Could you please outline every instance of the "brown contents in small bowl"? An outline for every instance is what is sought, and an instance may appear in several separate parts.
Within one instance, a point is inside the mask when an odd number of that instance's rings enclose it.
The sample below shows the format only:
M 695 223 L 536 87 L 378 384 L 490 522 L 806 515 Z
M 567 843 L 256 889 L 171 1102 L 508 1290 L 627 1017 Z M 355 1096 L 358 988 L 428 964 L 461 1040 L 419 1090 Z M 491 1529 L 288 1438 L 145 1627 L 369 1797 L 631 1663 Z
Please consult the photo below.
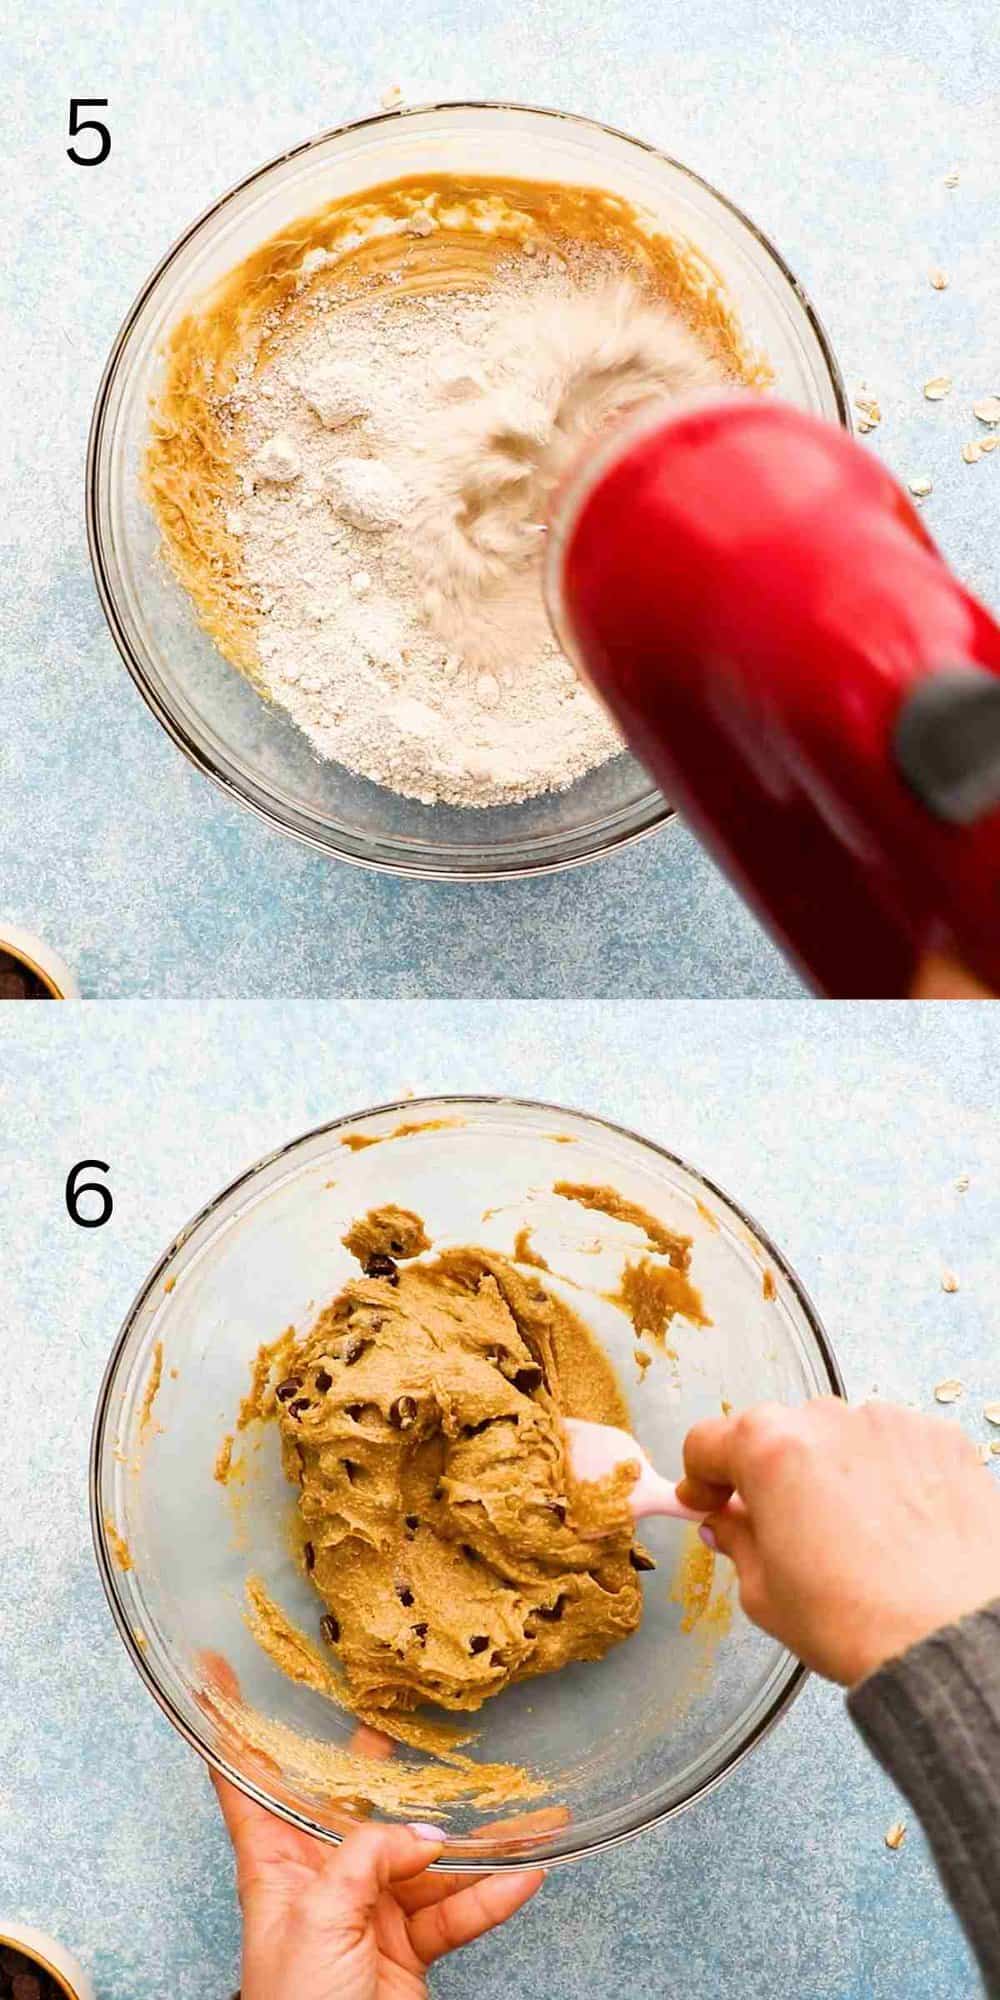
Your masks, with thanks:
M 58 996 L 36 967 L 5 948 L 0 947 L 0 1001 L 11 1000 L 52 1000 Z M 0 1984 L 0 1994 L 4 1990 Z
M 73 1989 L 16 1946 L 0 1943 L 0 2000 L 75 2000 Z

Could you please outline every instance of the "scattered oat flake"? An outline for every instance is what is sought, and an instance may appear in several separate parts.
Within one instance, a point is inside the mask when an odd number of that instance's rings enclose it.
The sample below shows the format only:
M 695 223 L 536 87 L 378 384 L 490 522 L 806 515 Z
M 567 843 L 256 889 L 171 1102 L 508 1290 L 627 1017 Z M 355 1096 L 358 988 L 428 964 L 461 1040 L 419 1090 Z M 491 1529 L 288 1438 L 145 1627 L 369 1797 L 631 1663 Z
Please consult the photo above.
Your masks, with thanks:
M 915 498 L 926 498 L 933 490 L 933 482 L 925 474 L 911 478 L 907 481 L 908 489 Z
M 876 398 L 865 391 L 860 391 L 854 398 L 855 407 L 859 412 L 864 423 L 870 428 L 875 427 L 881 420 L 882 414 L 880 406 Z
M 976 401 L 973 405 L 973 413 L 980 422 L 989 425 L 1000 425 L 1000 396 L 992 394 Z
M 956 1379 L 948 1379 L 936 1385 L 933 1393 L 937 1402 L 944 1405 L 951 1404 L 960 1399 L 964 1392 L 964 1385 Z
M 983 1414 L 987 1422 L 996 1426 L 1000 1426 L 1000 1401 L 995 1401 L 987 1404 L 984 1408 Z
M 925 399 L 932 401 L 941 400 L 950 393 L 953 385 L 952 378 L 946 375 L 941 375 L 929 379 L 923 386 L 923 392 Z
M 964 1172 L 957 1177 L 955 1184 L 956 1192 L 962 1193 L 967 1192 L 970 1184 L 970 1177 L 968 1173 Z
M 399 84 L 393 84 L 382 93 L 381 100 L 382 108 L 389 110 L 398 107 L 403 100 L 403 94 Z
M 884 1836 L 885 1847 L 893 1851 L 898 1851 L 904 1842 L 906 1833 L 906 1825 L 901 1821 L 894 1821 L 887 1830 Z
M 935 267 L 929 271 L 929 282 L 934 290 L 941 291 L 947 289 L 949 281 L 946 273 L 939 268 Z
M 941 1287 L 944 1292 L 951 1294 L 956 1293 L 959 1289 L 959 1281 L 956 1275 L 949 1271 L 944 1271 L 941 1276 Z
M 978 441 L 979 445 L 979 456 L 987 455 L 995 450 L 1000 449 L 1000 435 L 995 434 L 982 438 Z
M 963 461 L 970 465 L 976 463 L 982 456 L 982 445 L 977 439 L 963 445 L 961 453 Z
M 948 172 L 944 178 L 944 186 L 950 189 L 956 188 L 959 184 L 959 172 L 956 168 Z

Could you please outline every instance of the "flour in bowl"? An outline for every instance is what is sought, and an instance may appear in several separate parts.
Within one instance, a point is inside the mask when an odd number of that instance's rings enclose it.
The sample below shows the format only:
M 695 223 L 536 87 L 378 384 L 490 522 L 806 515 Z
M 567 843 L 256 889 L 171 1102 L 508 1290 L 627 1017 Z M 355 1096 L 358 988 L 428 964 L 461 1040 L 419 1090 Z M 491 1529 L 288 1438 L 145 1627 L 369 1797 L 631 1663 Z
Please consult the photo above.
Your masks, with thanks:
M 651 397 L 677 398 L 725 379 L 720 364 L 663 301 L 653 302 L 607 258 L 593 256 L 574 268 L 565 258 L 520 254 L 499 265 L 489 286 L 364 297 L 313 310 L 240 387 L 234 401 L 244 452 L 241 499 L 227 517 L 259 615 L 257 643 L 263 681 L 324 757 L 419 801 L 485 808 L 566 787 L 622 748 L 610 720 L 578 680 L 551 633 L 541 595 L 546 513 L 553 490 L 584 442 L 613 418 Z

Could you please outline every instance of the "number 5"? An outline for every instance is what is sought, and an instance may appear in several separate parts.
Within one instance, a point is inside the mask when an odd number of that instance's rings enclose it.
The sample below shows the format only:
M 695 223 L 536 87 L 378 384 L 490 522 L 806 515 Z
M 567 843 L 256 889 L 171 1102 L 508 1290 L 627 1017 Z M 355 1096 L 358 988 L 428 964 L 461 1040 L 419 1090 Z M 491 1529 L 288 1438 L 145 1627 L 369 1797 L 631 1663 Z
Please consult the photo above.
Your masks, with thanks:
M 105 124 L 95 119 L 80 118 L 80 112 L 94 108 L 107 108 L 108 99 L 84 99 L 74 98 L 70 100 L 69 119 L 69 136 L 76 137 L 89 130 L 99 134 L 98 150 L 90 155 L 81 154 L 72 146 L 66 148 L 69 159 L 81 166 L 95 166 L 104 162 L 110 154 L 111 148 L 110 132 Z

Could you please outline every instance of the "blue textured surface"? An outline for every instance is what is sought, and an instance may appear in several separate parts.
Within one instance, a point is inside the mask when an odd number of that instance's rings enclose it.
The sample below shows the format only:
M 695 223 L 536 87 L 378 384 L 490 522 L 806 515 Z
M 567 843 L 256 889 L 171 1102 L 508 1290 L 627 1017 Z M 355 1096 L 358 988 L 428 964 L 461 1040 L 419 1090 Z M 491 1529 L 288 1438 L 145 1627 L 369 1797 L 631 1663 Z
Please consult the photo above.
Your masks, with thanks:
M 128 1663 L 103 1602 L 88 1544 L 85 1461 L 92 1408 L 113 1333 L 151 1261 L 197 1207 L 255 1158 L 309 1126 L 407 1091 L 497 1091 L 549 1097 L 641 1128 L 712 1175 L 771 1231 L 814 1296 L 856 1397 L 872 1390 L 931 1409 L 934 1382 L 957 1375 L 967 1395 L 943 1417 L 983 1437 L 982 1403 L 1000 1394 L 996 1245 L 1000 1235 L 1000 1011 L 994 1007 L 640 1006 L 502 1002 L 409 1004 L 5 1009 L 0 1017 L 0 1317 L 6 1352 L 0 1422 L 3 1666 L 0 1678 L 0 1906 L 63 1936 L 95 1969 L 101 2000 L 224 2000 L 236 1983 L 237 1922 L 227 1850 L 202 1768 L 160 1716 Z M 549 1879 L 537 1904 L 506 1931 L 440 1969 L 434 1991 L 453 2000 L 536 1994 L 555 2000 L 703 1995 L 712 2000 L 966 2000 L 978 1986 L 916 1826 L 895 1856 L 882 1843 L 899 1801 L 854 1734 L 837 1691 L 814 1682 L 761 1750 L 711 1797 L 670 1828 Z M 90 1154 L 109 1161 L 117 1208 L 106 1229 L 82 1233 L 64 1213 L 66 1171 Z M 960 1274 L 958 1294 L 940 1290 L 942 1266 Z
M 794 0 L 781 10 L 753 0 L 522 0 L 349 0 L 337 9 L 231 0 L 201 7 L 150 0 L 102 9 L 66 0 L 35 10 L 18 0 L 5 68 L 5 137 L 17 164 L 8 193 L 2 333 L 10 400 L 4 442 L 14 514 L 6 533 L 1 778 L 0 899 L 4 914 L 52 938 L 93 995 L 412 993 L 795 994 L 798 983 L 686 833 L 660 838 L 584 872 L 527 883 L 460 889 L 399 884 L 321 861 L 268 830 L 194 774 L 145 710 L 107 636 L 89 579 L 82 521 L 82 471 L 88 415 L 103 361 L 127 305 L 166 246 L 208 201 L 258 163 L 319 130 L 370 112 L 397 79 L 410 99 L 511 96 L 592 114 L 658 143 L 712 179 L 764 225 L 815 297 L 852 388 L 865 376 L 886 412 L 877 446 L 900 472 L 935 478 L 926 520 L 972 585 L 996 601 L 1000 454 L 969 468 L 959 459 L 973 397 L 996 389 L 998 56 L 994 0 L 955 0 L 929 17 L 903 0 Z M 114 145 L 106 166 L 82 171 L 64 157 L 69 93 L 108 96 Z M 922 401 L 921 382 L 942 371 L 955 377 L 954 396 L 935 408 Z M 930 290 L 929 265 L 949 271 L 949 291 Z

